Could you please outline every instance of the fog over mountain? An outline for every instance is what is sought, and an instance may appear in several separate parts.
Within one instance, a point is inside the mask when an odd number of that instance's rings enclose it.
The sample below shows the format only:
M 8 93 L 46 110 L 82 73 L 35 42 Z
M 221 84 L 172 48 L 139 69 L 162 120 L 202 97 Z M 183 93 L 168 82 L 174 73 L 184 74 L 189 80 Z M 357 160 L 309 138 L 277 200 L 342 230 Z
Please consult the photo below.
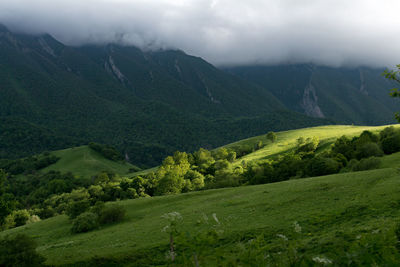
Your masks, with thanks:
M 400 35 L 396 33 L 400 26 L 399 12 L 400 4 L 399 0 L 323 0 L 249 0 L 243 1 L 233 0 L 74 0 L 1 0 L 0 5 L 0 21 L 12 30 L 27 33 L 48 33 L 65 43 L 71 45 L 116 42 L 123 44 L 138 46 L 145 49 L 178 48 L 188 53 L 200 56 L 217 65 L 300 63 L 309 62 L 332 66 L 364 65 L 371 66 L 391 66 L 400 62 Z

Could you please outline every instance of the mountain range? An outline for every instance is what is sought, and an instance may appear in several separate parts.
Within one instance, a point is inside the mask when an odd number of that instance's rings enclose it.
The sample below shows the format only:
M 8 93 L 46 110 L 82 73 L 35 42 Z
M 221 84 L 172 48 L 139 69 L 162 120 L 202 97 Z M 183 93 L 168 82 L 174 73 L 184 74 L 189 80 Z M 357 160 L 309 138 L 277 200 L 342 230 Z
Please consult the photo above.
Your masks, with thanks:
M 52 150 L 85 144 L 92 141 L 113 145 L 125 154 L 126 159 L 140 166 L 152 166 L 157 164 L 167 155 L 176 150 L 191 151 L 200 147 L 213 148 L 240 139 L 273 131 L 333 123 L 378 124 L 393 122 L 393 111 L 397 109 L 396 102 L 387 95 L 392 85 L 379 75 L 383 70 L 364 68 L 354 69 L 330 68 L 311 65 L 253 66 L 242 67 L 217 68 L 199 57 L 190 56 L 179 50 L 144 51 L 135 47 L 114 44 L 73 47 L 63 44 L 48 34 L 37 36 L 10 32 L 5 26 L 0 27 L 0 158 L 12 158 L 30 155 L 47 150 Z
M 390 89 L 396 86 L 382 76 L 384 69 L 363 67 L 345 68 L 338 68 L 319 66 L 312 64 L 294 64 L 290 65 L 270 66 L 246 66 L 230 68 L 226 70 L 264 88 L 270 92 L 284 104 L 286 108 L 314 117 L 334 119 L 337 123 L 367 125 L 379 125 L 393 123 L 393 112 L 399 108 L 399 102 L 395 99 L 388 97 Z

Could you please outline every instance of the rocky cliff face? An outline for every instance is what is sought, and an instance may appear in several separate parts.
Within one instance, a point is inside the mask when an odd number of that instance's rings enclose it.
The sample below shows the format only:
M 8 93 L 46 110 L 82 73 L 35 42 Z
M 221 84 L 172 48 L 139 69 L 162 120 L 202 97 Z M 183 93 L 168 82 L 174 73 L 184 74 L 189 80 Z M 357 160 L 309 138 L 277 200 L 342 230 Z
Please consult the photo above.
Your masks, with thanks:
M 325 117 L 321 110 L 321 109 L 318 104 L 318 99 L 315 88 L 310 81 L 310 82 L 304 90 L 303 98 L 302 101 L 301 105 L 304 109 L 304 113 L 310 116 L 314 117 L 323 118 Z

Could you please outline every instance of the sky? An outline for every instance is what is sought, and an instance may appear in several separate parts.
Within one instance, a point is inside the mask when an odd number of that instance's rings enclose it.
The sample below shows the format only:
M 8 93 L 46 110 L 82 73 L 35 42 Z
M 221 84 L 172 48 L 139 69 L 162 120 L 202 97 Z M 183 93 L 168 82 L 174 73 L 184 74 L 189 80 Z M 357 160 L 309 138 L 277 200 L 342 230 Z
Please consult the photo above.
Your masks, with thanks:
M 357 66 L 390 67 L 400 63 L 400 0 L 394 0 L 34 0 L 0 0 L 0 21 L 13 31 L 36 34 L 48 33 L 65 44 L 78 46 L 84 44 L 100 44 L 114 42 L 126 45 L 134 45 L 144 49 L 180 49 L 189 54 L 199 56 L 216 65 L 238 65 L 298 63 L 312 63 L 331 66 Z

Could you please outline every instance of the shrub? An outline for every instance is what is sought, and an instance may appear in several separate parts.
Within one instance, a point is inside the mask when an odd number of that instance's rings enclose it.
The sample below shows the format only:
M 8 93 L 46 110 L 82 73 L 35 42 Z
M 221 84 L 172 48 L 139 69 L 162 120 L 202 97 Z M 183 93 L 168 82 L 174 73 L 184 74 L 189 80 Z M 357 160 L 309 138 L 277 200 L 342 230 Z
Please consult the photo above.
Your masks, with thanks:
M 71 231 L 75 233 L 81 233 L 90 231 L 95 229 L 98 228 L 99 224 L 99 218 L 97 214 L 90 212 L 84 212 L 78 216 L 73 220 L 72 227 Z
M 346 136 L 342 136 L 336 140 L 332 148 L 332 152 L 335 154 L 341 154 L 347 158 L 347 160 L 354 158 L 354 145 Z
M 12 228 L 20 226 L 25 225 L 28 220 L 29 220 L 30 216 L 29 212 L 26 210 L 15 210 L 17 211 L 13 211 L 12 214 L 8 215 L 5 220 L 5 227 L 9 229 Z
M 22 266 L 20 267 L 29 266 L 42 266 L 45 260 L 46 259 L 35 251 L 37 246 L 34 240 L 28 236 L 24 234 L 18 234 L 15 236 L 6 236 L 4 239 L 0 240 L 0 266 Z
M 383 152 L 381 148 L 377 145 L 379 144 L 369 142 L 362 145 L 356 150 L 356 157 L 359 159 L 372 157 L 373 156 L 378 157 L 383 156 Z
M 331 158 L 318 157 L 314 157 L 309 163 L 307 167 L 307 174 L 311 176 L 318 176 L 331 174 L 339 172 L 340 168 L 341 168 L 342 164 L 335 160 Z
M 311 138 L 307 138 L 305 142 L 305 143 L 302 144 L 298 146 L 297 151 L 297 153 L 302 152 L 311 152 L 316 150 L 319 144 L 319 139 L 318 137 L 315 137 Z
M 235 148 L 236 156 L 238 158 L 242 157 L 253 152 L 254 148 L 248 145 L 243 145 Z
M 90 204 L 89 200 L 82 200 L 80 201 L 76 201 L 69 203 L 69 204 L 66 209 L 66 214 L 72 219 L 76 218 L 76 217 L 89 209 L 90 205 Z
M 122 206 L 114 204 L 112 205 L 107 206 L 101 210 L 99 220 L 100 224 L 108 224 L 122 221 L 124 218 L 126 213 L 126 209 Z
M 391 154 L 400 151 L 400 133 L 398 132 L 395 133 L 395 134 L 388 136 L 387 137 L 382 139 L 381 142 L 382 148 L 385 154 Z
M 88 144 L 90 148 L 96 151 L 105 157 L 106 158 L 115 161 L 123 160 L 123 157 L 120 152 L 115 149 L 114 147 L 107 145 L 106 145 L 92 142 Z
M 379 168 L 381 161 L 379 158 L 374 157 L 370 157 L 370 158 L 363 159 L 359 161 L 355 160 L 354 159 L 349 162 L 349 168 L 353 171 L 361 171 L 375 169 Z

